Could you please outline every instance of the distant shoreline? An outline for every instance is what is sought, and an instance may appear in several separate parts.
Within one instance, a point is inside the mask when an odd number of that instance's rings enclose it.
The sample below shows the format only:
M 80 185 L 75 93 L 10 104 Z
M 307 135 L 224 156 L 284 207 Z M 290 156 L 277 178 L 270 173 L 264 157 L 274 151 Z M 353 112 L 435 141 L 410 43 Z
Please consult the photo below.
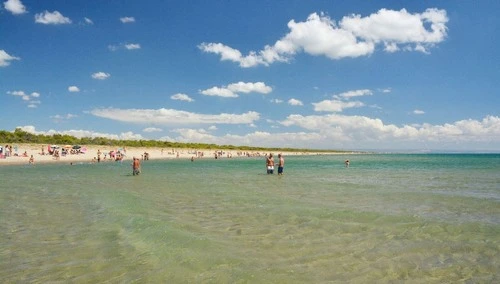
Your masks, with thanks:
M 66 145 L 69 153 L 65 155 L 60 154 L 65 145 L 59 146 L 59 157 L 48 154 L 49 144 L 30 144 L 20 143 L 18 144 L 13 144 L 13 152 L 10 157 L 0 158 L 0 166 L 15 165 L 28 165 L 31 155 L 33 155 L 34 165 L 41 164 L 49 164 L 58 163 L 62 164 L 81 163 L 97 163 L 99 158 L 98 153 L 100 153 L 100 162 L 106 162 L 115 161 L 116 157 L 111 159 L 109 155 L 111 151 L 118 152 L 123 155 L 122 161 L 132 161 L 133 156 L 142 160 L 147 152 L 150 160 L 185 159 L 214 159 L 218 151 L 218 159 L 253 157 L 263 157 L 267 154 L 271 153 L 275 156 L 280 153 L 285 156 L 339 155 L 354 154 L 371 154 L 368 152 L 346 151 L 296 151 L 246 150 L 232 149 L 230 150 L 221 148 L 220 150 L 208 149 L 179 148 L 139 147 L 104 146 L 98 145 L 81 146 L 85 153 L 71 154 L 71 145 Z M 3 149 L 3 156 L 5 153 L 5 149 Z M 45 155 L 42 155 L 42 148 Z M 6 148 L 4 144 L 1 148 Z

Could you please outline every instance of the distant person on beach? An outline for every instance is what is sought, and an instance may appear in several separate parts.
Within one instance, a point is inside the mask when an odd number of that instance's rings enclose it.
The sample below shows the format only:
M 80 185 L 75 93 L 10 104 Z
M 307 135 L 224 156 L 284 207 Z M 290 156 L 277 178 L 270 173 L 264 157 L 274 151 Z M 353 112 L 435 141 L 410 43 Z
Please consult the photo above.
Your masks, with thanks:
M 139 175 L 140 171 L 140 160 L 137 158 L 133 157 L 132 167 L 133 169 L 133 173 L 134 177 L 135 175 Z
M 34 158 L 32 154 L 29 160 L 29 164 L 31 165 L 34 165 Z
M 345 160 L 345 167 L 348 168 L 349 168 L 350 162 L 349 160 Z
M 267 158 L 266 156 L 266 162 L 267 174 L 273 174 L 274 172 L 274 159 L 272 154 L 271 152 Z
M 283 175 L 284 163 L 285 163 L 284 160 L 283 156 L 280 152 L 280 154 L 278 154 L 278 160 L 279 158 L 278 167 L 278 175 Z

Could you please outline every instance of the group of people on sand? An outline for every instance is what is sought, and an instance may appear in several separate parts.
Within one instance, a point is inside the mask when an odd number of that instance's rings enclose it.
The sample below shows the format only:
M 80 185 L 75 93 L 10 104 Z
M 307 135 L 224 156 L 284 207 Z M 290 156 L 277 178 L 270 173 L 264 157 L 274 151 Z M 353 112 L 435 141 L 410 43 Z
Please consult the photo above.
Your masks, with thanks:
M 275 164 L 274 160 L 273 155 L 271 152 L 269 155 L 266 155 L 266 166 L 267 174 L 273 174 L 274 172 L 274 168 Z M 280 154 L 282 153 L 278 154 L 278 175 L 283 175 L 284 165 L 284 158 L 282 154 Z

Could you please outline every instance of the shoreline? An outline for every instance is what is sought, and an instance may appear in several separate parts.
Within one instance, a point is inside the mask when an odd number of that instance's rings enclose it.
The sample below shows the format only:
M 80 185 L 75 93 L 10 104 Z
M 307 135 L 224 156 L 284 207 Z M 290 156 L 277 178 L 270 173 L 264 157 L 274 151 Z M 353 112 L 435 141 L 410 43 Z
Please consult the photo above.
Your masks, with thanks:
M 47 154 L 48 144 L 29 144 L 21 143 L 19 144 L 12 144 L 13 148 L 11 156 L 5 158 L 5 145 L 2 146 L 3 149 L 2 158 L 0 158 L 0 166 L 19 165 L 29 165 L 30 156 L 33 155 L 34 165 L 41 164 L 49 164 L 58 163 L 62 164 L 81 163 L 91 163 L 115 161 L 115 158 L 110 158 L 109 154 L 113 151 L 118 152 L 123 155 L 122 161 L 132 161 L 133 157 L 137 158 L 144 161 L 146 152 L 149 160 L 188 159 L 215 159 L 216 154 L 218 159 L 256 157 L 263 157 L 270 152 L 275 156 L 280 153 L 284 156 L 340 155 L 353 154 L 364 154 L 356 151 L 334 152 L 319 152 L 281 151 L 247 151 L 236 149 L 229 150 L 225 149 L 218 150 L 210 149 L 170 148 L 146 147 L 133 147 L 103 146 L 99 145 L 81 146 L 85 153 L 60 155 L 57 157 Z M 61 152 L 65 145 L 59 147 L 59 152 Z M 69 151 L 71 153 L 71 148 L 67 147 Z

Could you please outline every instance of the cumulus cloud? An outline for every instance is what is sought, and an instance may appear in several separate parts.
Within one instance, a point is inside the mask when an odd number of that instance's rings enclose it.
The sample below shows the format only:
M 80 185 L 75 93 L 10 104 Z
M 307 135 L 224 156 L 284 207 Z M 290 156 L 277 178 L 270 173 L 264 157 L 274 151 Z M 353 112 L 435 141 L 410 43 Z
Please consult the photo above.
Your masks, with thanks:
M 98 72 L 94 73 L 90 76 L 94 79 L 100 80 L 104 80 L 108 79 L 111 75 L 109 73 L 101 72 Z
M 272 88 L 268 86 L 264 85 L 266 84 L 262 82 L 257 82 L 253 83 L 249 82 L 247 83 L 243 82 L 239 81 L 241 82 L 235 83 L 230 84 L 226 87 L 233 92 L 238 93 L 249 93 L 254 92 L 263 94 L 267 94 L 271 92 Z
M 120 20 L 122 23 L 131 23 L 135 22 L 135 18 L 133 17 L 121 17 Z
M 200 93 L 207 96 L 217 96 L 229 98 L 234 98 L 239 96 L 230 90 L 224 87 L 220 88 L 221 87 L 212 87 L 212 88 L 204 90 L 201 90 Z
M 68 89 L 69 92 L 78 92 L 81 90 L 76 86 L 69 86 Z
M 137 43 L 132 43 L 134 44 L 125 44 L 125 48 L 128 50 L 133 50 L 142 48 L 141 47 L 141 45 Z
M 67 113 L 69 114 L 64 115 L 60 115 L 58 114 L 50 117 L 54 122 L 58 123 L 72 119 L 79 116 L 72 114 Z
M 195 100 L 191 98 L 186 94 L 178 93 L 173 95 L 170 98 L 174 100 L 179 100 L 183 101 L 192 102 Z
M 341 112 L 345 109 L 352 108 L 357 108 L 365 106 L 364 102 L 357 101 L 349 101 L 351 98 L 365 96 L 370 96 L 374 93 L 368 89 L 361 89 L 359 90 L 353 90 L 334 95 L 332 100 L 324 100 L 320 102 L 316 103 L 312 103 L 315 111 L 334 112 Z
M 293 98 L 288 100 L 288 104 L 294 106 L 303 106 L 303 103 L 299 100 Z
M 222 43 L 202 43 L 197 47 L 204 52 L 219 55 L 222 61 L 232 61 L 245 68 L 261 65 L 267 66 L 275 62 L 288 62 L 298 53 L 303 52 L 315 56 L 324 56 L 334 60 L 367 56 L 373 53 L 377 45 L 384 45 L 386 51 L 392 53 L 401 49 L 428 53 L 430 48 L 446 39 L 448 18 L 445 10 L 433 9 L 428 9 L 421 13 L 410 13 L 404 9 L 398 11 L 382 9 L 377 12 L 366 17 L 359 15 L 351 15 L 343 17 L 341 21 L 337 23 L 324 14 L 312 13 L 305 22 L 288 21 L 289 33 L 271 45 L 267 45 L 260 51 L 250 51 L 248 55 L 244 55 L 238 50 Z
M 403 144 L 410 141 L 421 143 L 422 141 L 430 143 L 434 142 L 439 143 L 443 142 L 447 143 L 466 142 L 500 142 L 500 118 L 495 116 L 487 116 L 481 121 L 469 119 L 441 125 L 421 124 L 423 125 L 408 125 L 398 126 L 391 124 L 386 124 L 380 119 L 361 116 L 349 116 L 334 114 L 320 116 L 312 116 L 292 115 L 288 116 L 285 120 L 280 122 L 283 126 L 296 126 L 312 132 L 327 135 L 332 138 L 353 142 L 358 144 L 373 145 L 373 142 L 388 144 L 399 142 Z
M 18 57 L 13 56 L 9 55 L 6 51 L 2 50 L 0 50 L 0 67 L 4 67 L 10 65 L 10 61 L 15 60 L 20 60 L 20 58 Z
M 177 133 L 175 137 L 162 137 L 161 140 L 197 143 L 212 143 L 222 145 L 241 145 L 271 147 L 314 148 L 323 149 L 359 149 L 376 148 L 383 144 L 386 149 L 407 149 L 411 147 L 428 149 L 433 146 L 437 149 L 456 149 L 462 145 L 462 149 L 468 150 L 477 149 L 482 145 L 497 151 L 500 140 L 500 117 L 494 116 L 487 116 L 480 120 L 468 119 L 440 125 L 422 124 L 399 126 L 385 123 L 380 119 L 361 116 L 349 116 L 334 114 L 313 116 L 290 115 L 284 120 L 280 122 L 282 126 L 289 127 L 297 130 L 291 131 L 276 132 L 256 131 L 245 134 L 225 134 L 218 136 L 209 131 L 218 129 L 214 124 L 207 129 L 189 128 L 177 128 L 170 132 Z M 84 130 L 76 130 L 58 131 L 54 130 L 44 131 L 36 131 L 35 126 L 20 126 L 22 130 L 36 134 L 50 135 L 57 134 L 65 134 L 80 137 L 104 137 L 112 139 L 144 139 L 141 135 L 130 132 L 125 132 L 118 135 Z
M 44 11 L 43 13 L 39 13 L 35 15 L 35 22 L 37 23 L 50 25 L 69 24 L 73 22 L 68 18 L 63 16 L 60 12 L 56 11 L 52 12 Z
M 203 129 L 195 129 L 183 128 L 173 131 L 179 135 L 175 137 L 169 137 L 165 140 L 180 142 L 205 143 L 212 143 L 220 145 L 234 145 L 253 146 L 258 145 L 264 147 L 275 147 L 278 145 L 281 147 L 294 147 L 299 148 L 304 146 L 302 145 L 312 145 L 316 141 L 322 140 L 322 135 L 317 133 L 297 132 L 272 133 L 260 131 L 256 131 L 251 133 L 240 135 L 230 134 L 226 134 L 222 136 L 216 136 Z
M 160 128 L 152 127 L 148 127 L 144 129 L 143 128 L 143 132 L 151 133 L 154 132 L 160 132 L 164 131 Z
M 7 91 L 7 94 L 22 98 L 20 99 L 26 103 L 27 103 L 28 108 L 36 108 L 42 102 L 38 99 L 41 95 L 37 92 L 33 92 L 30 94 L 28 94 L 23 91 Z
M 92 131 L 86 130 L 68 130 L 58 131 L 53 129 L 46 131 L 37 131 L 35 126 L 30 125 L 26 126 L 21 126 L 15 127 L 24 131 L 38 135 L 53 135 L 57 134 L 62 135 L 68 135 L 80 138 L 86 137 L 93 138 L 101 137 L 110 139 L 119 140 L 142 140 L 145 138 L 142 135 L 131 132 L 123 132 L 120 134 L 112 134 Z
M 85 23 L 89 25 L 93 25 L 94 24 L 92 20 L 90 18 L 84 17 L 84 19 Z
M 364 105 L 365 104 L 359 101 L 345 101 L 339 100 L 333 99 L 335 100 L 324 100 L 320 102 L 316 103 L 312 103 L 315 111 L 336 112 L 341 112 L 345 109 L 350 108 L 363 107 Z
M 239 97 L 238 93 L 256 93 L 267 94 L 272 92 L 272 88 L 268 86 L 262 82 L 256 82 L 254 83 L 250 82 L 244 83 L 246 82 L 239 82 L 230 84 L 226 86 L 218 87 L 214 87 L 205 90 L 201 90 L 200 93 L 204 95 L 211 96 L 231 97 L 232 98 Z
M 27 12 L 25 7 L 20 0 L 9 0 L 5 2 L 4 3 L 4 8 L 8 11 L 15 15 L 18 15 L 23 14 Z
M 123 44 L 113 45 L 108 45 L 108 49 L 112 51 L 123 50 L 134 50 L 141 49 L 141 45 L 138 43 L 121 43 Z
M 371 90 L 367 89 L 362 89 L 360 90 L 355 90 L 342 93 L 334 96 L 335 97 L 337 98 L 348 99 L 355 97 L 365 96 L 369 96 L 373 94 Z
M 422 110 L 419 110 L 417 109 L 413 111 L 413 114 L 419 115 L 424 114 L 426 113 Z
M 142 124 L 171 125 L 214 124 L 250 124 L 259 119 L 261 114 L 252 111 L 241 114 L 233 114 L 223 113 L 214 115 L 210 114 L 202 114 L 170 109 L 127 109 L 105 108 L 97 108 L 89 112 L 95 116 L 118 121 Z

